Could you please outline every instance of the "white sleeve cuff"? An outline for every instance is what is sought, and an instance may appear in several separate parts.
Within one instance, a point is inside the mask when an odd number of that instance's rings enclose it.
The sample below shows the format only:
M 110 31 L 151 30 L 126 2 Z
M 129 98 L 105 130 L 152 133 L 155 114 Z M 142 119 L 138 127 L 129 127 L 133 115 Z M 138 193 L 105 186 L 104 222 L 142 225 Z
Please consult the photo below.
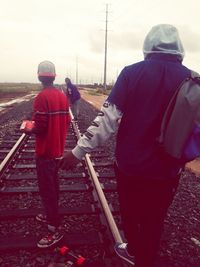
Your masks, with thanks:
M 87 152 L 86 152 L 77 145 L 72 151 L 73 155 L 80 160 L 84 157 Z

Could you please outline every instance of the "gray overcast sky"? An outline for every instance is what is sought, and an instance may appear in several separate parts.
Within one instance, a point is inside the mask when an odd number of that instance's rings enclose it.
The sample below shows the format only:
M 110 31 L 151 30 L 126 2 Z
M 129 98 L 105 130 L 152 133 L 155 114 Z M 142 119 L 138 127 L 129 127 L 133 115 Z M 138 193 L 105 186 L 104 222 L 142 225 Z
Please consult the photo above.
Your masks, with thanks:
M 37 69 L 38 63 L 44 60 L 50 60 L 55 64 L 57 74 L 56 83 L 63 83 L 66 76 L 70 76 L 75 83 L 76 73 L 76 61 L 78 64 L 78 75 L 79 81 L 86 82 L 103 82 L 104 54 L 105 16 L 106 2 L 99 0 L 4 0 L 0 0 L 0 61 L 1 69 L 0 82 L 37 82 Z M 163 23 L 172 24 L 178 28 L 185 50 L 186 57 L 182 63 L 195 70 L 200 72 L 200 35 L 199 20 L 200 0 L 169 0 L 165 1 L 155 0 L 109 0 L 108 29 L 108 47 L 107 70 L 108 82 L 115 81 L 117 76 L 123 67 L 143 59 L 142 48 L 143 42 L 146 35 L 153 25 Z

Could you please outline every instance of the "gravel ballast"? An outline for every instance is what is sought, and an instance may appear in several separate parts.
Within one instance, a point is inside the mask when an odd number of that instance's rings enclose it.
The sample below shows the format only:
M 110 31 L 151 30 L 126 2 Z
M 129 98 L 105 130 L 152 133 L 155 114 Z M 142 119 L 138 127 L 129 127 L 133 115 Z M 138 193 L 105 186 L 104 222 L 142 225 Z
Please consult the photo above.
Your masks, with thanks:
M 164 229 L 162 237 L 161 244 L 155 267 L 200 267 L 200 177 L 197 175 L 189 171 L 185 171 L 181 178 L 177 193 L 165 220 Z M 18 104 L 12 109 L 0 115 L 0 137 L 1 141 L 14 133 L 15 125 L 30 116 L 31 112 L 32 101 Z M 5 267 L 14 267 L 47 266 L 46 263 L 50 256 L 46 251 L 44 256 L 37 252 L 31 253 L 23 251 L 16 253 L 10 253 L 0 256 L 0 266 Z M 81 115 L 80 120 L 82 120 L 83 125 L 81 130 L 82 132 L 87 129 L 91 122 L 95 117 L 98 111 L 94 107 L 82 100 L 81 103 Z M 114 160 L 115 136 L 112 136 L 106 144 L 106 149 L 109 151 L 110 159 Z M 5 264 L 5 256 L 10 258 Z

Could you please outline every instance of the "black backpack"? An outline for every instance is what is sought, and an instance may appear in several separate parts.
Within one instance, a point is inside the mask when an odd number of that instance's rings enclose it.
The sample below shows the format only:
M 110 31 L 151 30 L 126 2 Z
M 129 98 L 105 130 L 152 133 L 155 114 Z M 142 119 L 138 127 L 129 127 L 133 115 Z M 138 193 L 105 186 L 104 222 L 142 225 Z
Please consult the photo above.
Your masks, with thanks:
M 166 153 L 172 157 L 185 163 L 192 160 L 200 155 L 200 77 L 198 73 L 191 71 L 191 76 L 185 79 L 178 88 L 175 92 L 167 107 L 167 108 L 163 117 L 160 131 L 160 135 L 158 139 L 159 144 Z

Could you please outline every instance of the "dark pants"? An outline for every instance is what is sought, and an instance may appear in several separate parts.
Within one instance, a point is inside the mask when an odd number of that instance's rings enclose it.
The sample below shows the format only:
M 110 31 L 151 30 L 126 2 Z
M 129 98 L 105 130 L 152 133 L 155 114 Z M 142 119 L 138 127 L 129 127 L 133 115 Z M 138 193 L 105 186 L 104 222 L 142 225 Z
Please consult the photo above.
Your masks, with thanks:
M 72 113 L 74 117 L 75 120 L 77 120 L 79 115 L 79 109 L 80 103 L 80 99 L 76 100 L 73 104 L 71 102 L 71 107 Z
M 152 267 L 158 249 L 164 221 L 168 208 L 172 202 L 176 190 L 178 185 L 179 177 L 175 177 L 174 179 L 166 180 L 145 180 L 145 178 L 125 176 L 115 165 L 115 172 L 117 177 L 119 198 L 123 229 L 128 243 L 128 249 L 129 253 L 135 256 L 135 260 L 136 262 L 135 267 Z
M 41 157 L 37 157 L 36 160 L 36 165 L 39 191 L 45 211 L 48 220 L 50 225 L 52 225 L 56 227 L 59 226 L 59 216 L 58 212 L 59 190 L 58 168 L 57 160 L 55 159 L 45 159 Z

